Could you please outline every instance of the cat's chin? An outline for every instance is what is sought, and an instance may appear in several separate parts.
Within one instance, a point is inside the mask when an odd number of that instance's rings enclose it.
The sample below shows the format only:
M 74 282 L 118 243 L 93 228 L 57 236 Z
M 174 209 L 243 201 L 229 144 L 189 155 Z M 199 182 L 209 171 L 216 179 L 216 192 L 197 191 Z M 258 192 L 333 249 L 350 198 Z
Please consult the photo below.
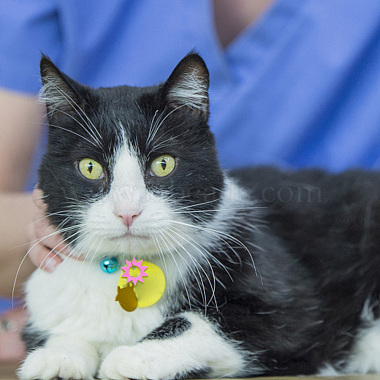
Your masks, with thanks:
M 141 235 L 137 234 L 125 233 L 126 234 L 115 236 L 98 238 L 95 251 L 94 249 L 94 245 L 90 244 L 88 248 L 82 246 L 82 252 L 79 252 L 78 256 L 90 258 L 88 260 L 93 260 L 95 258 L 104 258 L 104 256 L 116 256 L 124 259 L 128 259 L 133 257 L 147 259 L 157 254 L 157 248 L 154 242 L 154 239 L 147 235 Z M 88 254 L 87 250 L 92 250 L 91 254 Z
M 128 256 L 132 255 L 133 256 L 150 255 L 156 252 L 156 247 L 153 241 L 149 236 L 145 235 L 129 234 L 128 233 L 122 236 L 110 238 L 108 244 L 111 248 L 115 255 L 124 256 L 127 254 Z

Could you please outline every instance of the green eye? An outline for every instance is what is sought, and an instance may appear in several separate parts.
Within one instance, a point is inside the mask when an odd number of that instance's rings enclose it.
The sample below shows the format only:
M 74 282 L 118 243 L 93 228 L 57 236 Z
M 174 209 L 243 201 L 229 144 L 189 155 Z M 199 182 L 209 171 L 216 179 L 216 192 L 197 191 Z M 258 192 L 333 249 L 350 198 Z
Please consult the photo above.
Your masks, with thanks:
M 93 180 L 100 179 L 104 177 L 103 169 L 101 165 L 96 161 L 90 158 L 84 158 L 86 159 L 82 159 L 79 163 L 79 170 L 83 176 L 87 178 Z
M 151 171 L 155 176 L 160 177 L 164 177 L 168 175 L 174 170 L 176 163 L 175 159 L 172 156 L 168 155 L 162 155 L 154 160 L 151 165 Z

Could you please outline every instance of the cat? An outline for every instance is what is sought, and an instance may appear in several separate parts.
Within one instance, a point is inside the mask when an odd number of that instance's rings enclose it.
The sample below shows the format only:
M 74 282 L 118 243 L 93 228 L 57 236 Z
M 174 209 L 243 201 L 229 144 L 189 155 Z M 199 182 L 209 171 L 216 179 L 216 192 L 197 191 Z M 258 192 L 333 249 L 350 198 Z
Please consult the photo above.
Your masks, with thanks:
M 41 76 L 49 126 L 48 146 L 40 168 L 38 185 L 45 195 L 48 218 L 69 243 L 77 259 L 68 256 L 52 274 L 38 269 L 26 283 L 26 304 L 31 317 L 23 334 L 29 352 L 19 371 L 21 379 L 127 379 L 160 379 L 325 374 L 380 372 L 380 331 L 379 308 L 380 271 L 380 174 L 358 170 L 333 175 L 321 170 L 281 171 L 273 167 L 246 168 L 224 171 L 219 167 L 214 138 L 209 127 L 209 71 L 200 56 L 193 52 L 181 60 L 165 83 L 146 88 L 124 86 L 94 89 L 81 85 L 61 72 L 47 56 L 41 58 Z M 145 284 L 124 291 L 117 287 L 121 267 L 135 258 L 156 266 L 162 275 L 159 280 L 153 275 L 144 278 L 154 291 L 161 289 L 160 298 L 144 308 L 137 306 L 147 294 L 140 297 L 137 293 Z M 137 302 L 127 311 L 116 301 L 122 299 L 126 306 L 131 292 L 136 291 Z M 118 270 L 109 271 L 111 259 Z

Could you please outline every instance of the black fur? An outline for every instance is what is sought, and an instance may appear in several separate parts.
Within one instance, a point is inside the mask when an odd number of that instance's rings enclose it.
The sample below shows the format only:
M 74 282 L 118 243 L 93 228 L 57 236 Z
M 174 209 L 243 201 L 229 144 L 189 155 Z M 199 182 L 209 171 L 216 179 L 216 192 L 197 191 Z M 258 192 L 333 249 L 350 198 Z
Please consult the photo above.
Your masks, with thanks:
M 205 379 L 210 377 L 210 369 L 206 368 L 205 369 L 199 370 L 195 370 L 187 373 L 183 375 L 182 374 L 175 377 L 176 380 L 187 379 Z
M 184 318 L 178 317 L 173 317 L 167 319 L 162 325 L 147 335 L 144 339 L 145 340 L 166 339 L 173 338 L 181 334 L 187 330 L 191 328 L 191 323 Z
M 224 338 L 237 342 L 247 358 L 254 357 L 243 370 L 244 375 L 290 375 L 315 373 L 326 363 L 341 363 L 347 360 L 359 330 L 367 326 L 360 316 L 365 304 L 369 305 L 375 317 L 379 317 L 380 265 L 380 176 L 377 172 L 351 171 L 336 175 L 317 170 L 282 172 L 274 168 L 262 167 L 232 171 L 229 175 L 248 191 L 251 198 L 250 208 L 231 210 L 229 224 L 224 232 L 234 239 L 220 239 L 219 245 L 209 252 L 223 264 L 224 268 L 212 261 L 212 268 L 218 280 L 215 292 L 206 287 L 206 300 L 213 300 L 206 306 L 207 317 Z M 173 111 L 178 105 L 168 101 L 168 93 L 182 72 L 197 66 L 208 86 L 208 72 L 199 57 L 193 54 L 184 59 L 165 84 L 145 89 L 126 87 L 92 89 L 84 87 L 65 76 L 45 57 L 41 63 L 42 78 L 54 77 L 90 117 L 101 135 L 101 146 L 97 147 L 76 135 L 88 138 L 88 134 L 77 126 L 78 115 L 68 106 L 64 115 L 56 113 L 52 105 L 48 104 L 50 130 L 48 150 L 41 165 L 39 187 L 49 196 L 46 200 L 49 213 L 57 213 L 72 204 L 73 200 L 82 205 L 106 194 L 112 181 L 113 151 L 121 142 L 120 122 L 131 144 L 139 154 L 140 161 L 146 172 L 145 185 L 153 194 L 170 193 L 179 205 L 189 207 L 187 216 L 192 223 L 203 225 L 213 219 L 225 188 L 222 172 L 218 165 L 214 139 L 207 125 L 208 107 L 203 113 L 186 107 Z M 174 315 L 185 311 L 205 313 L 205 297 L 193 281 L 190 289 L 192 305 L 175 298 L 165 323 L 146 336 L 144 340 L 172 339 L 192 327 L 189 321 Z M 173 174 L 164 179 L 150 176 L 148 170 L 151 160 L 163 153 L 171 153 L 180 163 Z M 79 159 L 92 156 L 106 169 L 105 179 L 90 182 L 82 177 L 75 166 Z M 147 145 L 149 126 L 159 112 L 166 119 L 154 139 Z M 54 214 L 50 219 L 55 226 L 75 226 L 78 220 Z M 211 275 L 211 269 L 206 267 L 203 280 L 207 285 L 207 275 Z M 169 138 L 169 144 L 162 148 L 158 142 Z M 64 133 L 57 125 L 76 133 Z M 36 337 L 25 332 L 26 339 Z M 76 230 L 65 233 L 69 238 Z
M 46 332 L 38 331 L 37 331 L 32 327 L 30 323 L 28 323 L 24 328 L 22 332 L 22 339 L 24 342 L 26 346 L 26 351 L 28 352 L 39 347 L 43 347 L 47 340 L 49 336 Z

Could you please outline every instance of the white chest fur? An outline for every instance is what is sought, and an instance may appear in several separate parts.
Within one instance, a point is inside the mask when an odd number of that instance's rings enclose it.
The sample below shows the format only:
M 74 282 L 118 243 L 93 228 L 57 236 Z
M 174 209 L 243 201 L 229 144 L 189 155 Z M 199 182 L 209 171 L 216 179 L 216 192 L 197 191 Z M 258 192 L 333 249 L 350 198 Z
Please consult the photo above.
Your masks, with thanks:
M 130 345 L 134 344 L 163 322 L 164 318 L 160 310 L 161 301 L 154 305 L 143 309 L 137 309 L 130 313 L 123 310 L 115 299 L 118 280 L 120 271 L 110 274 L 103 272 L 98 263 L 82 262 L 68 259 L 51 274 L 40 270 L 35 272 L 27 283 L 26 290 L 26 299 L 30 315 L 30 321 L 37 330 L 45 331 L 53 335 L 67 335 L 80 338 L 94 345 L 102 356 L 117 345 Z

